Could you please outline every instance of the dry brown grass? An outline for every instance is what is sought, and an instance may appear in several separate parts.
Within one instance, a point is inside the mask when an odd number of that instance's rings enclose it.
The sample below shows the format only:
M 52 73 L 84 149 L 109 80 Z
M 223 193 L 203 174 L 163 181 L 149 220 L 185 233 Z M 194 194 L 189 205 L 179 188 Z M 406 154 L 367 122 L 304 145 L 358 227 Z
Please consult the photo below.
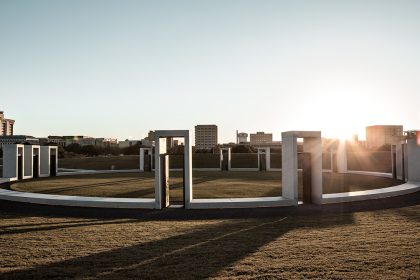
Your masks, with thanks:
M 0 266 L 0 279 L 27 279 L 38 278 L 118 279 L 130 278 L 145 279 L 191 279 L 204 278 L 227 279 L 235 278 L 318 279 L 420 279 L 420 205 L 402 208 L 354 213 L 268 217 L 261 219 L 183 220 L 170 221 L 145 219 L 103 219 L 37 216 L 0 213 L 0 247 L 1 251 Z
M 154 173 L 116 173 L 114 174 L 80 175 L 23 181 L 12 185 L 13 190 L 68 195 L 98 196 L 111 197 L 154 197 Z M 276 196 L 281 196 L 281 172 L 193 172 L 193 190 L 195 198 L 253 197 Z M 324 193 L 345 192 L 387 187 L 401 183 L 392 179 L 358 175 L 330 174 L 326 173 L 323 175 L 324 187 Z M 170 181 L 171 187 L 170 199 L 177 200 L 182 199 L 182 172 L 172 172 Z

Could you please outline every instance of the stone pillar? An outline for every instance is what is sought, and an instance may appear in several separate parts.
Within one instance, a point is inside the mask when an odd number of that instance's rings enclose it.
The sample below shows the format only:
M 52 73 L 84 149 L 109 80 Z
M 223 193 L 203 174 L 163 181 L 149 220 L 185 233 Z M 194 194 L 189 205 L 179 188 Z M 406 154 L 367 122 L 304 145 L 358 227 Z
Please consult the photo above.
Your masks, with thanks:
M 24 148 L 24 174 L 23 178 L 25 179 L 29 179 L 33 177 L 32 170 L 33 172 L 33 146 L 31 145 L 25 145 Z
M 297 144 L 297 138 L 294 136 L 283 132 L 282 135 L 282 197 L 298 201 L 298 172 L 297 174 L 298 167 Z
M 144 172 L 144 148 L 140 148 L 140 157 L 139 168 L 141 172 Z
M 140 148 L 140 156 L 139 161 L 140 159 L 140 165 L 139 163 L 140 169 L 139 167 L 140 172 L 145 172 L 145 151 L 148 151 L 148 156 L 153 154 L 153 148 Z M 153 160 L 154 160 L 153 156 L 150 157 L 151 161 L 149 162 L 150 166 L 150 170 L 154 169 L 153 168 Z M 147 171 L 149 171 L 148 169 Z
M 404 168 L 405 170 L 405 159 L 406 155 L 404 154 L 405 146 L 405 141 L 404 141 L 396 145 L 395 146 L 396 160 L 395 165 L 396 163 L 396 176 L 398 180 L 405 180 L 406 178 Z
M 337 152 L 337 165 L 338 173 L 347 173 L 347 156 L 346 145 L 346 141 L 340 141 Z
M 412 139 L 408 139 L 407 142 L 407 155 L 406 153 L 407 161 L 407 177 L 408 181 L 411 181 L 420 182 L 420 147 L 417 143 L 416 139 L 414 138 Z
M 166 139 L 164 138 L 160 138 L 159 135 L 156 135 L 155 144 L 155 208 L 157 209 L 161 209 L 162 207 L 162 187 L 163 173 L 162 175 L 163 170 L 161 170 L 161 155 L 166 153 Z
M 18 144 L 7 144 L 3 146 L 3 178 L 7 178 L 11 180 L 18 180 L 19 176 L 23 178 L 24 168 L 24 145 Z M 19 171 L 19 165 L 18 160 L 21 155 L 21 168 Z
M 185 199 L 184 197 L 185 208 L 188 209 L 190 208 L 190 202 L 191 204 L 193 198 L 192 179 L 192 147 L 190 141 L 191 137 L 189 131 L 186 131 L 187 135 L 185 135 L 184 140 L 184 191 Z
M 321 137 L 310 138 L 304 138 L 303 151 L 311 154 L 311 179 L 312 191 L 311 191 L 313 203 L 322 204 L 322 194 L 323 190 L 322 183 L 322 142 Z

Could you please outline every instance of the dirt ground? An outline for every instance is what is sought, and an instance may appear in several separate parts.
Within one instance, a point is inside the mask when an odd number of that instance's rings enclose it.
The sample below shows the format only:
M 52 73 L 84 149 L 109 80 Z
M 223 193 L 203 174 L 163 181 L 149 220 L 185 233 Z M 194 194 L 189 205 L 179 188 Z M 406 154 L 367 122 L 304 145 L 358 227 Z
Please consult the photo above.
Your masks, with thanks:
M 169 209 L 161 211 L 151 210 L 121 210 L 73 208 L 32 205 L 2 201 L 0 205 L 0 279 L 125 279 L 129 278 L 142 279 L 247 279 L 251 278 L 274 279 L 420 279 L 420 193 L 407 196 L 372 202 L 323 206 L 306 206 L 263 209 L 197 210 Z

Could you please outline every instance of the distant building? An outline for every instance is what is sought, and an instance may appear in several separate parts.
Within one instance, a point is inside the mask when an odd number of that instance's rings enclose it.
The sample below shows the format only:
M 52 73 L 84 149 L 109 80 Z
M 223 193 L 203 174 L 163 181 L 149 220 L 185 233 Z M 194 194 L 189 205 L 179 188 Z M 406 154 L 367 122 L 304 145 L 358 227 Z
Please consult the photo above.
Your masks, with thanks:
M 242 133 L 237 133 L 237 144 L 247 144 L 248 142 L 248 135 L 247 133 L 241 132 Z
M 64 147 L 73 144 L 78 144 L 81 146 L 87 146 L 89 145 L 101 147 L 106 147 L 117 146 L 118 144 L 118 140 L 114 138 L 97 138 L 86 136 L 49 136 L 48 139 L 52 142 L 59 144 L 57 145 L 61 145 Z
M 65 146 L 67 146 L 73 144 L 80 144 L 80 140 L 84 138 L 84 136 L 63 136 L 63 138 L 65 142 Z
M 57 144 L 57 146 L 65 147 L 66 143 L 66 142 L 63 136 L 48 136 L 48 138 L 46 140 L 47 143 L 53 143 Z M 41 139 L 40 140 L 41 142 Z
M 273 141 L 273 137 L 272 133 L 257 132 L 256 134 L 250 134 L 250 142 L 251 146 L 267 146 L 271 145 Z
M 118 140 L 115 138 L 95 138 L 95 146 L 106 147 L 116 147 L 118 144 Z
M 218 132 L 217 125 L 196 125 L 195 128 L 195 149 L 200 150 L 209 150 L 215 147 L 218 143 Z
M 380 147 L 384 145 L 389 145 L 396 144 L 403 140 L 404 140 L 403 129 L 403 125 L 375 125 L 366 127 L 366 143 L 368 148 L 376 148 Z
M 4 144 L 22 144 L 27 143 L 35 145 L 39 145 L 39 139 L 31 136 L 23 135 L 10 135 L 6 136 L 0 136 L 0 147 L 3 147 Z
M 13 135 L 13 129 L 15 121 L 16 120 L 9 119 L 5 119 L 4 116 L 4 112 L 2 111 L 0 111 L 0 136 L 9 136 Z

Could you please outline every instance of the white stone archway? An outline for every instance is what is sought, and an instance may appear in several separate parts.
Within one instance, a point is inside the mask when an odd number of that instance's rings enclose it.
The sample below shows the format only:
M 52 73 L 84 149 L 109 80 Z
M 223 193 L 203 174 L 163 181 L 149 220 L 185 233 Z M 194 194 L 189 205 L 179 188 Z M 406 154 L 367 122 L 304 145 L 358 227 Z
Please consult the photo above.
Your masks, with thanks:
M 58 150 L 57 146 L 41 146 L 40 149 L 40 177 L 43 177 L 56 176 L 58 172 Z
M 297 138 L 303 138 L 303 151 L 311 154 L 311 183 L 312 187 L 311 191 L 312 197 L 312 201 L 317 204 L 322 204 L 322 148 L 321 131 L 289 131 L 282 133 L 282 197 L 296 201 L 298 201 L 298 163 Z
M 270 147 L 262 147 L 258 148 L 258 169 L 261 170 L 261 154 L 265 154 L 265 161 L 266 171 L 270 171 L 271 169 L 271 160 L 270 155 L 271 151 Z
M 139 168 L 141 172 L 142 172 L 146 171 L 144 170 L 145 164 L 144 165 L 145 159 L 145 151 L 149 152 L 148 153 L 148 155 L 152 155 L 150 164 L 151 166 L 151 170 L 153 170 L 153 148 L 140 148 L 140 163 Z
M 227 171 L 230 171 L 231 169 L 231 148 L 229 147 L 227 148 L 221 148 L 220 151 L 220 170 L 223 170 L 223 166 L 222 166 L 224 158 L 223 153 L 225 151 L 227 151 L 227 155 L 228 159 L 227 157 L 228 164 Z
M 25 159 L 25 149 L 23 144 L 7 144 L 3 146 L 3 178 L 6 178 L 12 181 L 24 179 Z
M 163 172 L 166 170 L 161 170 L 161 155 L 166 153 L 166 137 L 184 138 L 184 204 L 186 209 L 189 209 L 193 197 L 192 184 L 192 149 L 190 141 L 190 135 L 189 130 L 156 130 L 155 133 L 155 198 L 155 209 L 162 209 L 162 184 Z

